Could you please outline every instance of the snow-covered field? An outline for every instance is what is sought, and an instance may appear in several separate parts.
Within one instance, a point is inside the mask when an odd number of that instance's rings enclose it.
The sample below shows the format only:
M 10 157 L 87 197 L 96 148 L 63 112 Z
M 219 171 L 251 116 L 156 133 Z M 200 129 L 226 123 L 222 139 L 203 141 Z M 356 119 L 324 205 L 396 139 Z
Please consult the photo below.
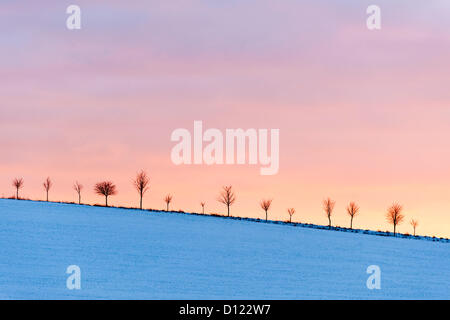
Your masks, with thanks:
M 305 228 L 172 213 L 160 213 L 121 209 L 26 201 L 0 200 L 0 299 L 271 299 L 450 299 L 450 244 L 420 240 L 404 239 Z M 77 264 L 81 269 L 81 290 L 66 289 L 66 267 Z M 369 275 L 365 272 L 369 265 L 378 265 L 381 269 L 381 290 L 369 290 L 365 284 Z

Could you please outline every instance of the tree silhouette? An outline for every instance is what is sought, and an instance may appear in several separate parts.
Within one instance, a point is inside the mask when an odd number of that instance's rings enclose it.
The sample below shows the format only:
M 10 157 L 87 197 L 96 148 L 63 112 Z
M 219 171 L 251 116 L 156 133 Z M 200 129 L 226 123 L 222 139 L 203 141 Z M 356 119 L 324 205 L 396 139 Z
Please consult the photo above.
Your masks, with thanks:
M 165 203 L 166 201 L 167 211 L 169 211 L 169 205 L 173 198 L 173 196 L 169 194 L 170 195 L 167 195 L 164 199 Z
M 13 185 L 16 189 L 16 199 L 19 199 L 19 190 L 24 187 L 24 182 L 23 178 L 15 178 L 12 183 Z
M 227 206 L 227 216 L 230 216 L 230 207 L 235 201 L 236 200 L 235 195 L 232 189 L 232 186 L 224 186 L 222 191 L 220 195 L 217 200 Z
M 140 198 L 140 208 L 142 211 L 143 205 L 143 198 L 144 194 L 148 191 L 149 187 L 148 187 L 150 179 L 149 178 L 146 173 L 142 170 L 137 174 L 137 175 L 134 181 L 134 185 L 139 194 Z
M 331 200 L 332 199 L 328 198 L 327 199 L 323 201 L 323 208 L 325 212 L 329 222 L 329 226 L 331 229 L 331 216 L 335 205 L 335 201 Z
M 290 222 L 292 222 L 292 215 L 295 213 L 295 209 L 293 208 L 288 208 L 287 210 L 290 218 L 289 221 Z
M 273 200 L 262 200 L 260 203 L 261 208 L 265 211 L 266 218 L 266 222 L 268 218 L 268 211 L 271 205 L 272 201 Z
M 49 191 L 53 185 L 51 180 L 48 176 L 47 178 L 44 182 L 43 185 L 46 192 L 46 199 L 47 203 L 49 200 L 49 196 L 48 198 Z
M 81 204 L 81 192 L 83 188 L 83 184 L 82 186 L 77 180 L 73 186 L 74 190 L 77 192 L 78 196 L 79 204 Z
M 418 225 L 418 221 L 413 219 L 410 221 L 410 223 L 413 228 L 414 234 L 412 235 L 416 236 L 416 228 Z
M 205 202 L 202 202 L 200 203 L 202 207 L 202 214 L 204 214 L 204 212 Z
M 101 195 L 105 196 L 105 204 L 107 208 L 108 206 L 108 198 L 109 196 L 116 195 L 117 193 L 116 185 L 115 185 L 110 181 L 102 181 L 104 182 L 100 182 L 95 185 L 94 190 L 98 195 Z
M 404 219 L 405 216 L 401 213 L 403 209 L 404 208 L 400 205 L 396 203 L 395 202 L 392 206 L 388 208 L 388 213 L 387 211 L 386 217 L 389 223 L 393 224 L 394 230 L 394 237 L 396 234 L 396 229 L 397 225 L 401 223 Z
M 351 219 L 351 223 L 350 227 L 352 230 L 352 225 L 353 219 L 358 213 L 360 208 L 354 203 L 356 202 L 350 202 L 346 209 L 348 214 L 350 215 Z

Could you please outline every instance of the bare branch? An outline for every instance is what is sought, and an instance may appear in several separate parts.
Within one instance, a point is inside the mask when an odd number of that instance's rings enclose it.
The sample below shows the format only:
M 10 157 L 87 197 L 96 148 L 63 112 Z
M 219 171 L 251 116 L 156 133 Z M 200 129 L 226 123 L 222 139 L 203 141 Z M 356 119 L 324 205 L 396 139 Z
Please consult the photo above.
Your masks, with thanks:
M 270 206 L 271 206 L 272 200 L 262 200 L 260 203 L 262 209 L 266 211 L 269 210 Z
M 137 175 L 134 181 L 133 182 L 135 187 L 139 194 L 140 198 L 140 209 L 144 208 L 143 207 L 143 198 L 144 194 L 148 191 L 149 187 L 148 185 L 149 185 L 150 180 L 146 173 L 142 169 Z
M 327 198 L 327 199 L 323 201 L 323 208 L 329 221 L 329 227 L 331 227 L 331 216 L 335 205 L 335 201 L 334 201 L 329 198 Z
M 173 196 L 169 194 L 164 198 L 164 200 L 166 203 L 167 207 L 167 211 L 169 211 L 169 205 L 171 202 L 173 198 Z
M 12 183 L 13 185 L 16 189 L 16 199 L 19 199 L 19 190 L 24 187 L 24 182 L 23 178 L 15 178 Z
M 414 233 L 413 234 L 415 237 L 416 233 L 416 229 L 418 225 L 418 221 L 413 219 L 411 219 L 410 223 L 413 228 Z
M 73 186 L 74 190 L 77 192 L 79 200 L 79 204 L 81 204 L 81 192 L 84 187 L 83 187 L 77 180 Z
M 260 203 L 261 208 L 265 211 L 266 216 L 266 220 L 267 222 L 268 215 L 269 214 L 267 214 L 272 202 L 272 199 L 268 200 L 262 200 Z
M 403 207 L 397 203 L 393 203 L 391 207 L 388 208 L 388 211 L 386 215 L 387 221 L 392 224 L 393 224 L 394 228 L 394 236 L 396 233 L 396 227 L 403 221 L 405 217 L 402 213 Z
M 47 192 L 51 189 L 52 185 L 52 182 L 50 178 L 48 176 L 47 178 L 44 182 L 43 184 L 44 188 Z
M 202 202 L 200 203 L 202 207 L 202 214 L 204 214 L 205 202 Z
M 356 202 L 350 202 L 346 209 L 348 214 L 350 215 L 351 219 L 351 223 L 350 227 L 352 230 L 352 225 L 353 219 L 358 213 L 360 208 L 354 203 Z
M 287 210 L 290 218 L 289 222 L 292 222 L 292 217 L 295 213 L 295 209 L 293 208 L 288 208 Z
M 235 195 L 232 189 L 232 186 L 224 186 L 222 191 L 220 195 L 217 200 L 227 206 L 228 216 L 230 215 L 230 207 L 235 201 L 236 200 Z
M 105 196 L 105 201 L 107 207 L 108 205 L 108 197 L 113 195 L 117 194 L 117 192 L 116 185 L 115 185 L 110 181 L 102 181 L 104 182 L 100 182 L 95 185 L 94 190 L 98 195 L 102 195 Z
M 49 194 L 49 190 L 50 190 L 53 184 L 52 183 L 51 179 L 48 177 L 47 178 L 44 182 L 43 184 L 44 188 L 46 191 L 46 201 L 50 200 L 49 199 L 48 194 Z

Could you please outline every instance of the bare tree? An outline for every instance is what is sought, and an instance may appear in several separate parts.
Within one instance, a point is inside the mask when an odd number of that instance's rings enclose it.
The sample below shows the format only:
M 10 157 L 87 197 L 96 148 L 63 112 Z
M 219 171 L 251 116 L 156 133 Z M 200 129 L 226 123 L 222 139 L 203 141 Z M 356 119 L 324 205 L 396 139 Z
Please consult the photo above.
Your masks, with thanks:
M 350 227 L 352 230 L 352 225 L 353 219 L 358 213 L 360 208 L 359 207 L 359 206 L 354 203 L 356 202 L 350 202 L 346 209 L 348 214 L 350 215 L 351 219 L 351 223 Z
M 94 190 L 98 195 L 102 195 L 105 196 L 105 204 L 107 208 L 108 206 L 108 197 L 117 194 L 117 190 L 116 185 L 115 185 L 110 181 L 102 181 L 104 182 L 100 182 L 95 185 Z
M 144 194 L 148 191 L 149 187 L 148 187 L 150 179 L 149 178 L 146 173 L 142 170 L 137 174 L 135 181 L 134 179 L 134 185 L 138 192 L 140 197 L 140 207 L 141 211 L 143 207 L 143 198 Z
M 44 182 L 43 185 L 46 192 L 46 199 L 47 203 L 49 200 L 49 196 L 48 198 L 49 191 L 53 185 L 51 180 L 48 176 L 47 178 Z
M 329 221 L 329 226 L 331 229 L 331 216 L 335 205 L 335 201 L 331 200 L 332 199 L 328 198 L 327 199 L 323 201 L 323 208 Z
M 290 218 L 289 221 L 290 222 L 292 222 L 292 215 L 295 213 L 295 209 L 293 208 L 288 208 L 287 210 Z
M 261 208 L 265 211 L 266 218 L 266 222 L 268 218 L 268 211 L 271 205 L 272 201 L 273 200 L 262 200 L 260 203 Z
M 418 225 L 418 221 L 413 219 L 410 221 L 410 223 L 413 228 L 413 229 L 414 234 L 412 235 L 416 236 L 416 228 Z
M 235 201 L 236 200 L 234 192 L 232 189 L 232 186 L 224 186 L 222 191 L 220 195 L 217 200 L 227 206 L 227 215 L 230 216 L 230 207 Z
M 400 205 L 396 203 L 394 203 L 390 208 L 389 206 L 386 216 L 389 223 L 393 224 L 394 228 L 394 237 L 396 234 L 396 229 L 397 225 L 401 223 L 404 219 L 405 216 L 401 213 L 403 209 L 404 208 Z
M 200 203 L 202 207 L 202 214 L 204 214 L 204 212 L 205 202 L 202 202 Z
M 73 186 L 74 190 L 77 192 L 78 196 L 79 204 L 81 204 L 81 192 L 83 188 L 83 184 L 82 186 L 77 180 Z
M 19 190 L 24 187 L 24 182 L 23 178 L 15 178 L 12 183 L 13 185 L 16 189 L 16 199 L 19 199 Z
M 167 210 L 168 212 L 169 210 L 169 205 L 173 198 L 173 196 L 169 194 L 169 195 L 166 196 L 164 200 L 166 202 Z

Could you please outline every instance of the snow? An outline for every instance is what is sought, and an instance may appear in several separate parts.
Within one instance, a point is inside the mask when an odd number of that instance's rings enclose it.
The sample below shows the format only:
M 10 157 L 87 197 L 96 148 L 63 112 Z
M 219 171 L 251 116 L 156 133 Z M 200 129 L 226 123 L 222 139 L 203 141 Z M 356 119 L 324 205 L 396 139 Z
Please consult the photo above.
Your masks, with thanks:
M 450 243 L 397 238 L 290 226 L 176 213 L 156 212 L 28 201 L 0 200 L 0 299 L 450 299 Z M 81 269 L 81 290 L 69 290 L 66 286 L 66 270 L 69 265 L 78 265 Z M 378 265 L 381 269 L 381 290 L 369 290 L 365 283 L 370 275 L 365 272 L 369 265 Z

